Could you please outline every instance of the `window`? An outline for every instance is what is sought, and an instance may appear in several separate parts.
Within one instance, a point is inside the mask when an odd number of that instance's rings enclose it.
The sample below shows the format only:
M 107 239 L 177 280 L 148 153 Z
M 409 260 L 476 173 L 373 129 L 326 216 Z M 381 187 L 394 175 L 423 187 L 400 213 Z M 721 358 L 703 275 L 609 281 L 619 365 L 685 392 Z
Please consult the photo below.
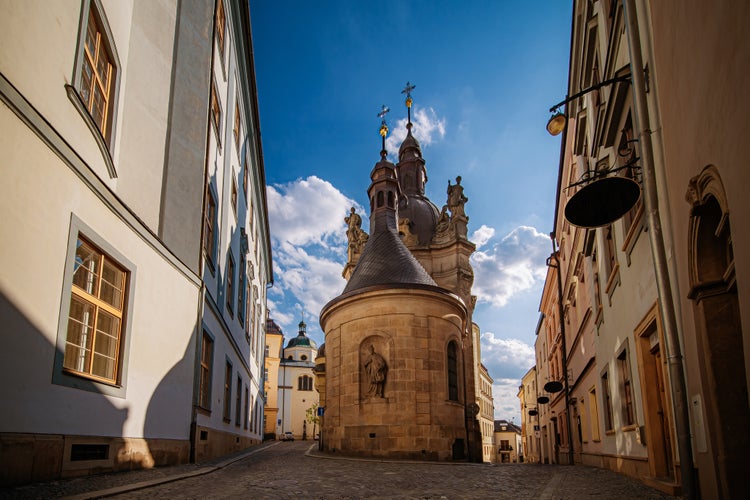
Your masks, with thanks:
M 598 404 L 596 396 L 596 391 L 595 387 L 592 387 L 589 392 L 589 406 L 591 426 L 591 439 L 594 441 L 599 441 L 600 439 L 599 425 Z
M 612 430 L 614 428 L 613 417 L 612 403 L 607 371 L 604 371 L 601 376 L 602 389 L 603 393 L 603 400 L 605 415 L 605 430 L 608 431 Z
M 449 401 L 458 401 L 458 377 L 457 348 L 455 340 L 448 343 L 447 354 L 448 395 Z
M 226 306 L 229 313 L 233 315 L 234 286 L 234 260 L 231 254 L 229 254 L 227 264 L 226 291 Z
M 232 175 L 231 196 L 231 204 L 236 218 L 237 213 L 238 193 L 237 183 L 233 173 Z
M 625 348 L 617 358 L 617 362 L 621 385 L 623 392 L 621 400 L 622 404 L 623 424 L 627 426 L 634 425 L 635 421 L 632 392 L 630 369 L 627 357 L 627 351 Z
M 245 387 L 245 395 L 244 418 L 244 429 L 247 430 L 249 426 L 249 410 L 250 406 L 249 395 L 249 391 L 248 387 Z
M 509 440 L 500 440 L 500 451 L 509 451 L 510 449 L 510 447 Z
M 209 410 L 210 408 L 210 397 L 211 393 L 210 389 L 211 383 L 212 358 L 213 352 L 213 340 L 205 330 L 202 337 L 199 388 L 199 407 Z
M 218 0 L 217 3 L 215 20 L 216 24 L 216 37 L 222 61 L 223 62 L 224 49 L 225 43 L 225 13 L 223 4 L 223 0 Z
M 247 157 L 247 153 L 246 152 L 243 170 L 243 190 L 248 208 L 248 211 L 252 211 L 249 208 L 251 206 L 248 197 L 248 189 L 249 173 Z
M 218 96 L 215 80 L 212 79 L 211 88 L 210 104 L 211 108 L 211 121 L 215 131 L 219 145 L 221 142 L 221 118 L 222 112 L 221 107 Z
M 246 262 L 244 258 L 240 259 L 239 282 L 237 302 L 237 314 L 240 325 L 244 327 L 245 319 L 245 307 L 244 307 L 246 292 L 245 294 L 246 284 Z
M 81 57 L 80 79 L 78 79 L 78 89 L 82 102 L 104 139 L 109 142 L 111 134 L 115 84 L 117 77 L 116 59 L 113 55 L 111 38 L 107 36 L 108 31 L 95 8 L 93 1 L 89 10 Z
M 234 134 L 235 144 L 238 154 L 240 149 L 241 126 L 241 122 L 239 106 L 239 100 L 235 105 L 234 129 L 233 130 Z
M 312 377 L 305 375 L 304 375 L 298 378 L 298 390 L 303 391 L 310 391 L 313 389 L 312 384 Z
M 206 207 L 204 214 L 204 234 L 203 249 L 207 260 L 211 268 L 213 267 L 215 244 L 215 233 L 216 211 L 216 201 L 211 190 L 210 186 L 207 186 Z
M 126 303 L 127 271 L 107 255 L 79 234 L 76 243 L 75 258 L 73 264 L 71 296 L 68 316 L 63 365 L 64 371 L 116 385 L 120 380 L 123 315 Z
M 232 364 L 227 360 L 225 368 L 224 396 L 223 405 L 223 418 L 226 422 L 230 422 L 231 408 L 231 391 L 232 369 Z
M 239 427 L 241 424 L 242 400 L 242 380 L 240 376 L 238 376 L 237 379 L 236 393 L 235 402 L 235 426 Z

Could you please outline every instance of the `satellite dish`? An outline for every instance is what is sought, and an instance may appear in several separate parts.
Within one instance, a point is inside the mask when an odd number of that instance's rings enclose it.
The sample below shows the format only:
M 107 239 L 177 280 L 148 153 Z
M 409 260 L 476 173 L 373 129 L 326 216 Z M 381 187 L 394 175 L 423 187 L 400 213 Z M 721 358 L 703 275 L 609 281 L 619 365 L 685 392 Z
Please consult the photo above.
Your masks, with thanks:
M 573 225 L 586 228 L 595 228 L 608 225 L 622 217 L 634 207 L 640 197 L 640 185 L 632 179 L 619 176 L 612 176 L 598 179 L 586 185 L 573 195 L 565 206 L 565 218 Z
M 559 392 L 563 389 L 563 385 L 561 382 L 557 381 L 549 381 L 551 382 L 547 382 L 544 386 L 544 390 L 547 392 L 551 393 L 555 393 Z

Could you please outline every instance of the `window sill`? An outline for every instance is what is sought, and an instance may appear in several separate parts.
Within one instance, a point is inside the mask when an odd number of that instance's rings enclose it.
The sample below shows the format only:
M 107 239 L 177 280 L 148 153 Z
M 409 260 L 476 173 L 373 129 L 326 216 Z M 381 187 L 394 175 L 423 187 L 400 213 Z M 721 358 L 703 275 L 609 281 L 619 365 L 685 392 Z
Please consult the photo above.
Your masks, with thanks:
M 79 113 L 90 130 L 99 148 L 109 174 L 110 178 L 116 178 L 118 177 L 111 155 L 109 148 L 101 132 L 93 120 L 78 92 L 73 86 L 66 84 L 65 88 L 68 96 L 75 108 Z
M 621 431 L 624 432 L 632 432 L 636 430 L 637 430 L 638 426 L 634 424 L 626 426 L 625 426 L 621 428 Z
M 614 267 L 611 271 L 605 287 L 605 293 L 608 295 L 610 307 L 612 303 L 612 296 L 617 286 L 620 282 L 619 271 L 619 263 L 616 263 Z
M 211 414 L 211 410 L 207 408 L 205 408 L 201 406 L 196 406 L 196 411 L 204 415 L 210 416 Z
M 610 436 L 614 435 L 616 434 L 616 430 L 612 429 L 605 431 L 605 435 Z

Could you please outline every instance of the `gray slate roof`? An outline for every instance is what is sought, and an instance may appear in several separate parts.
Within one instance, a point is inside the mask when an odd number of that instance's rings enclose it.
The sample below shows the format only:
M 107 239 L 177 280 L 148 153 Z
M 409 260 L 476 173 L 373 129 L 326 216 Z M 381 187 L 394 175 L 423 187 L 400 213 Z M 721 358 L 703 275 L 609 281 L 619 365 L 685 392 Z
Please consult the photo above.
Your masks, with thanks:
M 412 284 L 438 286 L 432 278 L 403 243 L 395 230 L 389 229 L 384 229 L 370 236 L 363 250 L 360 258 L 342 294 L 376 285 Z

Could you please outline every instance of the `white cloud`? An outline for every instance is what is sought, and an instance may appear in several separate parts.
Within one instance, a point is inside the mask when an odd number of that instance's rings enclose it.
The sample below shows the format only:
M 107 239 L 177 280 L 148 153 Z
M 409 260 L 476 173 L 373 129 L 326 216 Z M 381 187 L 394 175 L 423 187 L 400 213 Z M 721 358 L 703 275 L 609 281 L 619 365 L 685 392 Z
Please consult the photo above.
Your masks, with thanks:
M 519 226 L 495 244 L 483 251 L 476 251 L 471 258 L 475 276 L 473 291 L 481 302 L 486 302 L 498 307 L 503 307 L 515 295 L 530 289 L 544 280 L 546 273 L 546 261 L 551 249 L 549 238 L 532 227 Z M 473 236 L 481 238 L 489 233 L 489 228 L 483 230 L 484 226 L 475 232 Z
M 356 202 L 346 197 L 329 182 L 314 176 L 281 185 L 267 186 L 267 197 L 272 238 L 281 242 L 286 242 L 296 245 L 319 244 L 327 248 L 330 244 L 341 244 L 345 242 L 344 216 L 348 215 L 350 206 L 355 206 L 361 214 L 362 208 Z
M 422 147 L 432 144 L 433 140 L 441 139 L 445 136 L 446 128 L 446 119 L 438 117 L 434 109 L 430 107 L 426 108 L 417 107 L 415 106 L 412 111 L 412 133 L 419 142 Z M 386 139 L 386 149 L 392 157 L 396 157 L 400 146 L 407 134 L 406 126 L 407 122 L 407 118 L 402 118 L 397 121 L 396 125 L 391 128 L 391 133 Z
M 495 233 L 495 229 L 487 226 L 483 225 L 473 232 L 469 239 L 475 244 L 477 249 L 479 249 L 493 237 Z
M 534 347 L 518 339 L 506 339 L 498 337 L 492 332 L 488 331 L 481 334 L 481 350 L 483 362 L 492 377 L 520 377 L 528 371 L 530 367 L 535 364 L 535 354 Z
M 493 380 L 493 396 L 495 411 L 495 418 L 511 420 L 514 416 L 516 423 L 520 423 L 520 404 L 517 396 L 522 377 L 535 363 L 535 352 L 533 347 L 518 339 L 502 339 L 492 332 L 488 331 L 481 334 L 481 348 L 482 360 Z
M 493 393 L 494 413 L 495 419 L 505 419 L 509 421 L 513 420 L 515 423 L 520 425 L 521 420 L 520 401 L 517 396 L 521 380 L 508 378 L 509 379 L 498 379 L 493 381 Z
M 348 198 L 327 181 L 314 176 L 284 184 L 267 187 L 275 276 L 275 285 L 269 292 L 269 307 L 271 315 L 288 335 L 294 333 L 297 323 L 302 315 L 310 330 L 317 330 L 317 318 L 322 307 L 344 289 L 345 282 L 341 275 L 346 257 L 346 227 L 344 219 L 353 205 L 362 216 L 363 210 L 355 201 Z

